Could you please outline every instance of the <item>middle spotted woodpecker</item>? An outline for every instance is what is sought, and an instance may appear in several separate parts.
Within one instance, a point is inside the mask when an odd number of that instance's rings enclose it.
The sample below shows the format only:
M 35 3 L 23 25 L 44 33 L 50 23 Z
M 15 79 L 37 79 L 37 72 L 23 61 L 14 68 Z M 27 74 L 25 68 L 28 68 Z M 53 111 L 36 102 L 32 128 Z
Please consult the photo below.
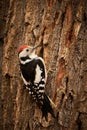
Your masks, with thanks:
M 42 111 L 42 116 L 45 117 L 46 121 L 48 118 L 48 113 L 49 113 L 54 117 L 55 117 L 52 105 L 52 103 L 51 99 L 47 96 L 45 92 L 45 88 L 47 77 L 46 70 L 44 62 L 44 60 L 40 57 L 35 54 L 35 49 L 39 46 L 36 46 L 32 47 L 27 45 L 23 45 L 19 48 L 18 53 L 18 55 L 20 64 L 21 76 L 23 80 L 26 87 L 27 90 L 28 88 L 29 93 L 31 96 L 33 100 L 35 100 L 38 105 Z

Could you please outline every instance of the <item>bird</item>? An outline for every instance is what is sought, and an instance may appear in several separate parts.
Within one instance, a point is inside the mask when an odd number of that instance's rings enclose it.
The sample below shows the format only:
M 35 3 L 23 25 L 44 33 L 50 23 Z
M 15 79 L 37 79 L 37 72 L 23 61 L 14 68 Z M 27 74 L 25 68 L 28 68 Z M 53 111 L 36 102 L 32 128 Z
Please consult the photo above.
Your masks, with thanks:
M 50 113 L 55 119 L 55 116 L 53 108 L 55 105 L 46 93 L 45 90 L 47 79 L 47 75 L 46 66 L 44 61 L 42 57 L 41 57 L 36 54 L 36 50 L 39 46 L 40 45 L 35 45 L 34 47 L 27 45 L 21 45 L 18 50 L 18 55 L 20 67 L 21 75 L 23 81 L 25 86 L 26 86 L 26 88 L 29 92 L 30 95 L 33 101 L 34 100 L 37 104 L 40 109 L 41 109 L 42 113 L 42 117 L 45 117 L 46 121 L 48 121 L 48 113 Z

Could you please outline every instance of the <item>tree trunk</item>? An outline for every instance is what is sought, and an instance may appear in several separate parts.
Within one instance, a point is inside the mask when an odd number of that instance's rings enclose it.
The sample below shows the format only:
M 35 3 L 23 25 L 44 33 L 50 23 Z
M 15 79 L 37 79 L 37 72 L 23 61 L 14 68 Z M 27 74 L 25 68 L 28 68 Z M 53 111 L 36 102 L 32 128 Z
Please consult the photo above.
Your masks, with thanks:
M 87 4 L 86 0 L 25 0 L 0 0 L 0 29 L 1 27 L 0 36 L 0 58 L 1 56 L 0 64 L 1 68 L 0 69 L 0 125 L 0 130 L 87 130 Z M 56 105 L 56 109 L 54 110 L 56 115 L 56 119 L 53 119 L 49 113 L 48 122 L 46 122 L 44 118 L 42 118 L 41 110 L 38 107 L 36 103 L 32 101 L 27 90 L 23 86 L 23 82 L 21 78 L 20 73 L 18 58 L 17 50 L 19 46 L 24 44 L 27 44 L 33 46 L 36 44 L 41 44 L 41 47 L 37 50 L 37 54 L 43 58 L 45 62 L 48 74 L 47 82 L 46 87 L 46 92 L 50 97 Z

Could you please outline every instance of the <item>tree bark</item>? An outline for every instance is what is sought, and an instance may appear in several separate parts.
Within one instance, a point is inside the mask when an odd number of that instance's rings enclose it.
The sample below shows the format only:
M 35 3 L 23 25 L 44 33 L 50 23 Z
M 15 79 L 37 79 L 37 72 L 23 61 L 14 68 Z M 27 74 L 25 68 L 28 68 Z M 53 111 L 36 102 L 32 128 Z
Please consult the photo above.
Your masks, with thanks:
M 87 130 L 87 4 L 86 0 L 25 0 L 9 0 L 5 1 L 1 0 L 0 3 L 0 29 L 1 27 L 0 36 L 0 81 L 0 130 Z M 36 103 L 32 101 L 27 90 L 23 86 L 23 82 L 21 78 L 20 73 L 18 58 L 17 50 L 19 46 L 25 44 L 33 46 L 36 44 L 41 44 L 41 47 L 37 50 L 37 54 L 43 58 L 45 62 L 48 74 L 47 82 L 46 87 L 46 92 L 56 105 L 56 109 L 54 110 L 56 115 L 56 119 L 54 119 L 49 115 L 47 123 L 42 117 L 41 111 L 38 107 Z

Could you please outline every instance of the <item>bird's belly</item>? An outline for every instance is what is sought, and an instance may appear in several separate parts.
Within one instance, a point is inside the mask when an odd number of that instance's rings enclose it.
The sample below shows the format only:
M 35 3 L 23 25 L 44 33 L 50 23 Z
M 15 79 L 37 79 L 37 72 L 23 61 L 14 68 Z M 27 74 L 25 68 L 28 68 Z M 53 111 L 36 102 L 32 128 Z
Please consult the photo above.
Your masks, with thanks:
M 22 74 L 24 78 L 25 81 L 30 82 L 34 82 L 35 76 L 35 72 L 33 70 L 32 72 L 30 71 L 26 72 L 25 70 L 23 73 L 22 71 Z

